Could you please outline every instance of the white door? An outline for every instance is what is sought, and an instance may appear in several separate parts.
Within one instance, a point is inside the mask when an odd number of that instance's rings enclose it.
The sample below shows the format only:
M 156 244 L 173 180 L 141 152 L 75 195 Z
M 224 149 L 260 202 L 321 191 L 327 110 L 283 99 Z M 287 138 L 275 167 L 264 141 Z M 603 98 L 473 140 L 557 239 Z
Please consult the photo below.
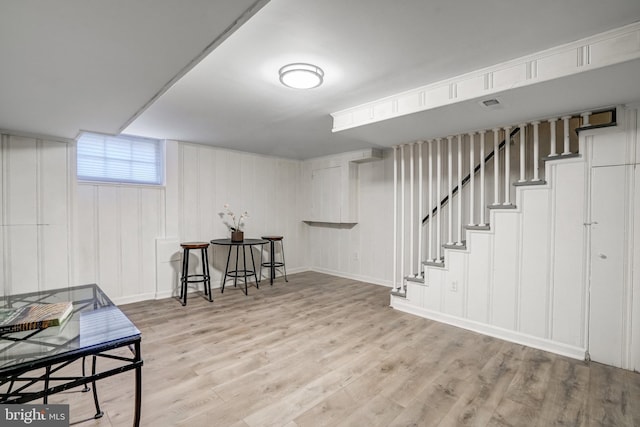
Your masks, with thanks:
M 625 205 L 626 187 L 625 171 L 627 166 L 592 167 L 591 186 L 591 236 L 590 259 L 591 263 L 590 284 L 589 337 L 588 351 L 592 360 L 618 367 L 622 367 L 625 344 L 625 327 L 626 305 L 624 299 L 625 240 L 630 237 L 626 232 L 625 213 L 627 209 Z

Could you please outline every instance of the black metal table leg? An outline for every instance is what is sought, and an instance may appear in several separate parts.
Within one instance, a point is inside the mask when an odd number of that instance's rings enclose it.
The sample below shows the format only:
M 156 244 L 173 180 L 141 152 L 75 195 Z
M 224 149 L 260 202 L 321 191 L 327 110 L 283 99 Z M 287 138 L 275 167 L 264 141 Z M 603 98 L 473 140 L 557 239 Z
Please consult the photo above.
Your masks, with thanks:
M 238 269 L 239 250 L 239 246 L 237 244 L 236 246 L 236 255 L 235 266 L 234 283 L 234 287 L 237 287 Z
M 48 395 L 46 392 L 48 391 L 49 387 L 50 375 L 51 371 L 51 367 L 50 365 L 46 367 L 45 372 L 44 389 L 45 393 L 43 397 L 43 404 L 47 405 L 48 401 Z
M 255 260 L 254 256 L 251 245 L 249 248 L 249 250 L 251 255 L 252 267 L 252 271 L 256 281 L 256 288 L 259 289 L 259 280 L 255 264 Z
M 134 423 L 134 427 L 139 427 L 140 423 L 141 414 L 142 386 L 142 366 L 140 363 L 135 369 L 135 404 Z M 138 341 L 134 344 L 135 352 L 135 361 L 136 363 L 141 361 L 141 348 L 140 341 Z
M 95 379 L 92 383 L 94 401 L 96 409 L 96 414 L 93 418 L 97 419 L 101 418 L 104 414 L 100 409 L 98 397 L 97 392 L 96 382 Z M 93 356 L 92 365 L 92 376 L 94 376 L 95 378 L 96 372 L 96 368 L 97 358 L 94 354 Z
M 226 279 L 228 275 L 228 271 L 230 259 L 232 248 L 232 246 L 229 246 L 228 256 L 227 258 L 224 275 L 221 287 L 221 294 L 222 292 L 223 294 L 226 281 Z
M 86 377 L 85 361 L 86 357 L 83 357 L 82 360 L 82 377 Z M 87 383 L 86 385 L 85 383 L 83 390 L 82 388 L 82 392 L 87 392 L 91 390 Z
M 243 244 L 242 246 L 243 250 L 243 265 L 244 271 L 243 269 L 244 275 L 245 295 L 248 295 L 247 276 L 248 273 L 246 263 L 246 245 Z

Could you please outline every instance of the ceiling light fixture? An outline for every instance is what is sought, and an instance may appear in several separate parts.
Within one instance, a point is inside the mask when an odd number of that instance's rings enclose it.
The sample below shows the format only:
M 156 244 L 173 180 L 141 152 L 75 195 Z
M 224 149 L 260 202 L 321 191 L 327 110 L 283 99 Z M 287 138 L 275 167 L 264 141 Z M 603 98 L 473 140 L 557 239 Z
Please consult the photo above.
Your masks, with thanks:
M 283 66 L 279 71 L 279 78 L 281 83 L 286 86 L 297 89 L 311 89 L 319 86 L 323 83 L 324 71 L 320 68 L 312 64 L 304 63 L 293 63 Z

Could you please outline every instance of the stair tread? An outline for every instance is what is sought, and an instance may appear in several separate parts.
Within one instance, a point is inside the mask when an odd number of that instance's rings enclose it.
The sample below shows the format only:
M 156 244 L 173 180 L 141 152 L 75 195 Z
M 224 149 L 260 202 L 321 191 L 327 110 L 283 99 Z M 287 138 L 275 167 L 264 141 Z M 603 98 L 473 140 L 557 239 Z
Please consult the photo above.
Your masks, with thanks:
M 542 161 L 546 162 L 547 161 L 561 160 L 564 159 L 581 157 L 581 153 L 569 153 L 567 154 L 559 154 L 555 156 L 550 156 L 544 157 L 543 156 Z
M 531 180 L 527 180 L 525 181 L 517 181 L 512 184 L 512 185 L 517 187 L 524 186 L 530 186 L 545 185 L 548 183 L 544 180 L 536 180 L 538 181 Z
M 444 267 L 444 260 L 440 260 L 442 261 L 423 261 L 423 265 L 431 266 L 436 267 Z
M 487 208 L 491 210 L 502 210 L 515 209 L 518 207 L 514 204 L 492 204 L 487 206 Z
M 467 241 L 462 241 L 461 244 L 453 243 L 455 244 L 445 244 L 443 246 L 442 244 L 443 248 L 455 250 L 463 250 L 467 249 L 466 242 Z
M 490 230 L 490 224 L 478 225 L 480 224 L 469 224 L 471 225 L 466 225 L 464 228 L 468 230 Z

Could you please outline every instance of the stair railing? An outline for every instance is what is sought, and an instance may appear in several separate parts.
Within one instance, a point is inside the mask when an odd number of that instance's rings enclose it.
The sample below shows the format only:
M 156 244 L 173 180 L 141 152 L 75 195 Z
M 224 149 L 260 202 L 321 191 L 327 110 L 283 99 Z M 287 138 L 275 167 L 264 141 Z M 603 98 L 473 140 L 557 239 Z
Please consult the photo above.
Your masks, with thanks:
M 473 170 L 474 175 L 478 174 L 482 167 L 482 163 L 487 164 L 495 155 L 495 150 L 492 150 L 484 159 L 484 160 L 476 164 Z M 451 196 L 455 196 L 461 187 L 459 184 L 452 188 L 452 189 L 448 195 L 444 196 L 440 202 L 440 206 L 446 205 L 449 201 Z M 437 208 L 435 206 L 422 220 L 423 225 L 429 220 L 430 216 L 434 216 L 437 212 Z M 468 173 L 461 181 L 462 188 L 470 182 L 472 174 Z M 518 127 L 510 132 L 509 140 L 519 133 L 521 127 Z M 504 150 L 507 140 L 503 139 L 498 145 L 498 150 Z M 470 155 L 470 157 L 474 154 L 472 148 Z M 484 141 L 482 141 L 481 147 L 484 147 Z M 472 141 L 471 145 L 473 148 L 473 140 Z
M 457 183 L 453 185 L 452 177 L 454 136 L 426 141 L 426 148 L 423 152 L 424 141 L 394 146 L 394 247 L 393 286 L 395 291 L 406 289 L 404 281 L 408 276 L 418 280 L 423 271 L 416 272 L 414 256 L 414 222 L 417 218 L 421 224 L 417 241 L 418 266 L 422 267 L 423 254 L 427 256 L 427 261 L 440 265 L 443 260 L 443 246 L 463 246 L 463 228 L 484 228 L 488 225 L 485 220 L 485 209 L 513 207 L 510 200 L 511 180 L 510 149 L 515 137 L 519 133 L 520 169 L 519 179 L 514 179 L 513 186 L 545 183 L 540 178 L 540 122 L 519 123 L 515 128 L 508 126 L 493 129 L 494 149 L 485 156 L 485 131 L 469 133 L 469 172 L 462 178 L 463 135 L 457 134 Z M 616 125 L 616 108 L 608 108 L 593 113 L 588 112 L 548 119 L 543 122 L 549 125 L 549 144 L 547 158 L 576 156 L 571 151 L 571 119 L 580 119 L 575 131 Z M 494 202 L 490 205 L 485 205 L 485 167 L 492 159 L 494 163 Z M 469 194 L 464 203 L 469 203 L 469 226 L 462 227 L 462 189 L 469 184 Z M 525 180 L 527 134 L 533 149 L 529 172 L 533 177 L 529 180 Z M 458 196 L 457 213 L 457 241 L 453 244 L 453 196 Z M 423 155 L 425 150 L 428 157 L 428 187 L 424 195 L 423 185 Z M 558 153 L 556 130 L 558 119 L 563 133 L 561 154 Z M 414 163 L 418 169 L 418 206 L 416 210 L 414 198 L 414 185 L 415 179 Z M 441 193 L 443 182 L 447 178 L 448 193 L 433 205 L 434 185 L 436 199 Z M 480 203 L 479 222 L 474 224 L 475 198 L 479 194 Z M 504 203 L 499 203 L 499 179 L 504 179 Z M 500 170 L 500 152 L 505 152 L 504 176 Z M 447 155 L 447 177 L 443 177 L 443 154 Z M 433 224 L 435 217 L 442 218 L 443 214 L 447 216 L 446 230 L 442 229 L 443 221 L 438 220 Z M 479 162 L 475 163 L 475 143 L 480 143 Z M 405 181 L 410 182 L 408 207 L 405 202 L 406 191 Z M 427 197 L 426 216 L 423 211 L 423 196 Z M 405 263 L 405 249 L 409 249 L 410 262 Z M 442 245 L 443 230 L 447 233 L 446 244 Z M 407 148 L 410 163 L 407 168 L 405 147 Z M 442 141 L 447 143 L 447 153 L 443 152 Z M 428 249 L 423 253 L 423 243 L 426 239 Z M 480 173 L 479 186 L 475 182 L 475 176 Z M 407 218 L 410 222 L 409 230 L 404 229 Z M 504 137 L 500 142 L 498 135 L 504 131 Z M 423 239 L 425 224 L 428 238 Z M 597 114 L 594 125 L 589 123 Z M 397 282 L 399 271 L 402 284 Z M 410 276 L 404 274 L 409 268 Z M 434 255 L 433 246 L 434 240 L 436 250 Z M 603 121 L 603 114 L 609 119 Z M 405 235 L 408 230 L 411 236 Z

